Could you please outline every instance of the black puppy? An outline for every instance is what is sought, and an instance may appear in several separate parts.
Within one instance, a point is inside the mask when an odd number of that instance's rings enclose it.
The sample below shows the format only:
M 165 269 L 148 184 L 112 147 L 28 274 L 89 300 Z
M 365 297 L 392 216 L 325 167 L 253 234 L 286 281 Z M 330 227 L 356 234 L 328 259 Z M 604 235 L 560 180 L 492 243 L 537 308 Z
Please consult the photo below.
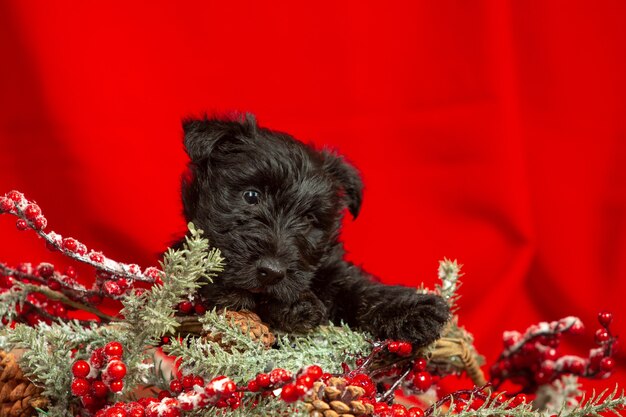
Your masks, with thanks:
M 363 185 L 357 171 L 341 157 L 326 151 L 317 151 L 286 134 L 259 127 L 252 115 L 230 118 L 208 118 L 187 120 L 183 123 L 185 147 L 190 158 L 190 175 L 183 179 L 182 195 L 186 219 L 205 231 L 212 245 L 220 249 L 226 259 L 226 267 L 213 284 L 202 287 L 202 296 L 207 306 L 255 310 L 270 326 L 287 331 L 304 331 L 331 320 L 337 322 L 341 321 L 369 332 L 379 338 L 401 339 L 424 345 L 438 338 L 443 326 L 449 318 L 449 307 L 442 298 L 431 294 L 418 294 L 414 288 L 383 285 L 358 267 L 344 260 L 344 250 L 339 238 L 342 214 L 345 207 L 356 219 L 361 205 Z

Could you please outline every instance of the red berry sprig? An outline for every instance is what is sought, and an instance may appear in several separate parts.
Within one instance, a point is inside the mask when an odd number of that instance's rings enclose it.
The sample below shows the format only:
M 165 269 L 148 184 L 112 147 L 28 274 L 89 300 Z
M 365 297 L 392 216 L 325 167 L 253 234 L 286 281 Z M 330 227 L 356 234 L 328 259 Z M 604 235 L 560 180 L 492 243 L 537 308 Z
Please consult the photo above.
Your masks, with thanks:
M 539 385 L 550 383 L 565 374 L 571 374 L 586 378 L 604 378 L 610 374 L 614 366 L 614 361 L 612 357 L 617 338 L 612 335 L 609 328 L 612 320 L 612 313 L 602 312 L 597 316 L 601 327 L 595 333 L 596 348 L 591 349 L 587 358 L 571 355 L 564 355 L 559 352 L 560 341 L 563 334 L 580 334 L 583 329 L 582 321 L 575 317 L 568 317 L 558 321 L 531 326 L 523 335 L 518 332 L 505 332 L 503 339 L 505 349 L 490 371 L 494 385 L 498 387 L 502 382 L 508 379 L 522 386 L 524 391 L 531 392 Z
M 88 360 L 80 359 L 74 362 L 72 366 L 72 372 L 73 378 L 71 390 L 73 395 L 80 397 L 83 406 L 91 412 L 93 412 L 103 407 L 106 403 L 106 399 L 110 393 L 117 393 L 123 390 L 124 384 L 123 380 L 127 373 L 127 369 L 125 364 L 122 360 L 124 350 L 122 344 L 116 341 L 112 341 L 103 347 L 95 349 Z
M 0 197 L 0 214 L 10 214 L 18 217 L 16 227 L 20 230 L 32 229 L 44 239 L 49 249 L 60 252 L 73 259 L 90 265 L 98 270 L 104 271 L 118 278 L 125 278 L 131 281 L 143 281 L 157 284 L 162 283 L 162 272 L 152 267 L 143 271 L 136 265 L 117 262 L 104 256 L 101 252 L 90 251 L 85 244 L 72 237 L 64 237 L 54 232 L 43 232 L 47 225 L 47 220 L 43 215 L 41 209 L 37 204 L 26 199 L 20 191 L 11 191 Z

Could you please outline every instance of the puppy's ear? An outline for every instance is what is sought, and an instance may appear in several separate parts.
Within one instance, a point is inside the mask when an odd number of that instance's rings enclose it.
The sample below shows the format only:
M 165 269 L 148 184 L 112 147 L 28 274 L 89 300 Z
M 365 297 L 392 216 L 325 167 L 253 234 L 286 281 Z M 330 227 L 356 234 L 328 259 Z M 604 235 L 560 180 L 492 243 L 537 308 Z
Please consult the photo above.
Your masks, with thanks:
M 329 173 L 338 183 L 342 189 L 344 194 L 349 211 L 356 220 L 360 210 L 362 201 L 363 184 L 357 169 L 351 165 L 341 156 L 327 150 L 321 151 L 324 161 L 323 167 L 325 171 Z
M 243 115 L 239 114 L 230 117 L 220 118 L 206 116 L 200 119 L 185 119 L 182 124 L 184 135 L 184 143 L 186 151 L 193 162 L 197 162 L 209 157 L 211 153 L 215 150 L 219 143 L 229 140 L 233 140 L 254 134 L 257 128 L 255 117 L 251 114 L 247 113 Z

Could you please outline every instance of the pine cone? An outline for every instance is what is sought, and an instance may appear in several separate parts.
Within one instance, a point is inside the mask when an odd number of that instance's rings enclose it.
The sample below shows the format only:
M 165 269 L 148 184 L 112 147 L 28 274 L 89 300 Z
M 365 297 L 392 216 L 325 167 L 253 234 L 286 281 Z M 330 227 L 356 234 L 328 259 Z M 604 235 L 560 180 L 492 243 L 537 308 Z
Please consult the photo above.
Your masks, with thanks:
M 24 376 L 15 357 L 11 354 L 0 350 L 0 417 L 29 417 L 37 414 L 34 408 L 42 408 L 46 406 L 48 402 L 45 397 L 41 396 L 42 389 L 36 386 Z
M 314 383 L 312 395 L 305 400 L 307 409 L 311 417 L 350 417 L 372 415 L 375 410 L 371 404 L 360 401 L 359 398 L 363 396 L 365 392 L 363 388 L 348 384 L 344 378 L 335 377 L 329 379 L 326 383 L 319 381 Z
M 265 347 L 269 349 L 275 343 L 275 338 L 267 325 L 263 323 L 259 316 L 253 312 L 245 310 L 239 311 L 229 311 L 227 310 L 222 313 L 227 320 L 232 321 L 237 326 L 241 328 L 242 333 L 246 334 L 254 341 L 261 341 Z M 214 341 L 218 343 L 222 343 L 222 335 L 218 333 L 203 334 L 206 339 Z

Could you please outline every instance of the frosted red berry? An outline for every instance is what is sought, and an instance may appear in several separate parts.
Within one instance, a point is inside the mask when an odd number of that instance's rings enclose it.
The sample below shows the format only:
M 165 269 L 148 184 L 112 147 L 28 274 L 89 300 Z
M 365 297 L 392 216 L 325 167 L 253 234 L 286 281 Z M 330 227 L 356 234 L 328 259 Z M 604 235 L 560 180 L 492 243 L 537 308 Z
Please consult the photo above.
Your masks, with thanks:
M 16 228 L 21 231 L 28 229 L 28 224 L 26 220 L 22 219 L 18 219 L 16 222 Z
M 42 216 L 38 216 L 33 220 L 33 224 L 36 230 L 44 230 L 47 226 L 47 220 L 46 218 Z
M 112 360 L 108 365 L 106 369 L 106 374 L 110 379 L 115 380 L 121 380 L 125 376 L 127 372 L 126 365 L 122 361 L 118 360 Z
M 21 202 L 24 197 L 24 195 L 18 191 L 14 190 L 13 190 L 6 194 L 6 197 L 18 203 Z
M 114 407 L 109 407 L 105 412 L 105 417 L 127 417 L 127 413 L 125 409 L 119 406 L 112 406 Z
M 113 296 L 119 296 L 123 294 L 123 291 L 117 283 L 113 281 L 105 281 L 103 285 L 103 289 L 106 294 Z
M 272 383 L 287 382 L 291 381 L 291 374 L 287 371 L 284 369 L 280 368 L 276 368 L 271 371 L 269 376 Z
M 89 382 L 84 378 L 74 378 L 71 385 L 71 391 L 73 395 L 78 396 L 82 396 L 88 393 L 90 386 Z
M 54 267 L 52 264 L 48 263 L 42 263 L 38 265 L 37 270 L 39 276 L 46 279 L 52 276 L 54 272 Z
M 14 207 L 14 204 L 10 199 L 3 197 L 1 198 L 0 199 L 0 211 L 6 212 L 10 212 Z
M 78 242 L 75 239 L 71 238 L 64 238 L 62 241 L 62 247 L 67 250 L 71 252 L 75 252 L 78 246 Z
M 80 377 L 84 378 L 88 375 L 89 375 L 91 368 L 88 362 L 84 360 L 77 360 L 72 366 L 72 373 L 74 377 Z
M 123 347 L 121 343 L 117 341 L 111 341 L 105 345 L 104 350 L 105 354 L 109 356 L 110 357 L 121 357 L 123 354 Z
M 33 220 L 41 214 L 41 210 L 37 204 L 31 203 L 32 204 L 28 204 L 24 210 L 24 214 L 27 219 L 32 220 Z

